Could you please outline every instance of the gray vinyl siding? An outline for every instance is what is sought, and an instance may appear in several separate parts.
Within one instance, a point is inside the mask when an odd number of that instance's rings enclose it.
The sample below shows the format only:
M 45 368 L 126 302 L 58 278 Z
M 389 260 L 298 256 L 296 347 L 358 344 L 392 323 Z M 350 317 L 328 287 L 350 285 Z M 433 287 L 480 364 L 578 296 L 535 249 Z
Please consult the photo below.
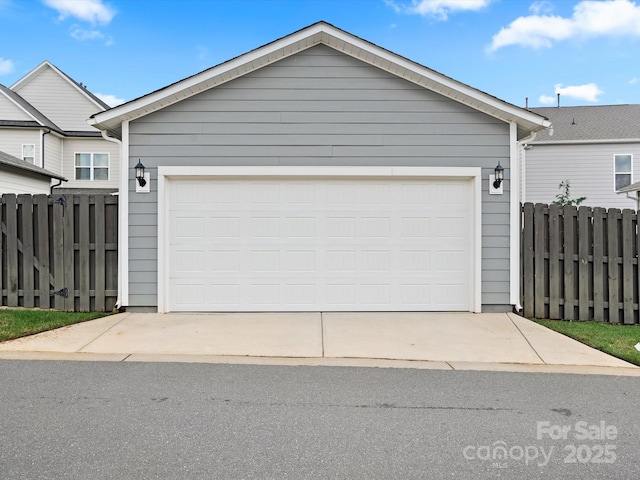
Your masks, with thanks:
M 129 230 L 130 307 L 152 307 L 157 305 L 157 166 L 195 166 L 223 165 L 228 166 L 437 166 L 482 167 L 482 302 L 488 309 L 505 308 L 509 303 L 509 125 L 477 111 L 324 46 L 318 46 L 131 122 L 129 170 L 140 160 L 152 174 L 151 194 L 136 194 L 134 180 L 129 181 Z M 505 168 L 505 195 L 489 195 L 487 179 L 499 160 Z
M 524 202 L 549 203 L 553 202 L 560 191 L 557 185 L 564 180 L 569 180 L 571 187 L 570 193 L 572 198 L 587 197 L 582 205 L 594 207 L 635 209 L 635 202 L 622 195 L 616 194 L 614 188 L 614 154 L 632 154 L 632 183 L 640 181 L 640 143 L 610 143 L 608 144 L 584 144 L 554 145 L 534 144 L 532 148 L 525 151 L 524 174 L 525 181 Z

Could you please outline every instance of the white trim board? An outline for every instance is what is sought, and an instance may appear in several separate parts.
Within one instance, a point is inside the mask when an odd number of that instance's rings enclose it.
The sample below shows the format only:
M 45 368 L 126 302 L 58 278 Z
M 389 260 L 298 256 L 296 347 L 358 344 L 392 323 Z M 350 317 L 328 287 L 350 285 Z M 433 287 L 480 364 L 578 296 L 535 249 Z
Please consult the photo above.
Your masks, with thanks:
M 158 312 L 165 313 L 167 309 L 166 297 L 168 282 L 167 275 L 169 271 L 168 261 L 167 240 L 169 235 L 167 218 L 169 213 L 170 193 L 167 183 L 173 178 L 183 179 L 205 177 L 319 177 L 372 177 L 387 178 L 391 177 L 456 178 L 467 178 L 472 181 L 473 189 L 472 196 L 473 200 L 470 229 L 476 233 L 470 237 L 471 252 L 473 259 L 471 277 L 472 288 L 471 297 L 472 312 L 481 312 L 481 202 L 481 167 L 281 167 L 277 166 L 267 167 L 228 167 L 206 166 L 169 166 L 167 167 L 158 167 L 158 263 L 157 267 L 158 277 Z

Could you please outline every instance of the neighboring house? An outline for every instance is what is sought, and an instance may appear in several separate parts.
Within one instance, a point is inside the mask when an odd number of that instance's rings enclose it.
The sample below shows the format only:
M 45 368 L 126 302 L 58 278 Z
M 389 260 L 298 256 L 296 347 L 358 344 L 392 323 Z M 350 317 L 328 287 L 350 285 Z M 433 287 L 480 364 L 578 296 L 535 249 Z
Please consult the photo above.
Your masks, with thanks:
M 120 147 L 117 142 L 105 140 L 99 131 L 87 124 L 87 119 L 94 113 L 108 109 L 107 105 L 90 92 L 87 88 L 76 82 L 46 60 L 9 88 L 0 85 L 0 150 L 27 163 L 43 168 L 68 180 L 60 188 L 63 193 L 67 189 L 87 189 L 110 192 L 117 191 L 119 180 Z
M 640 180 L 640 105 L 623 105 L 531 108 L 532 111 L 548 118 L 552 124 L 552 128 L 538 133 L 533 141 L 529 142 L 523 153 L 523 180 L 522 197 L 525 202 L 552 203 L 560 192 L 558 185 L 565 180 L 569 180 L 571 198 L 587 197 L 582 205 L 607 208 L 636 209 L 636 201 L 616 192 Z
M 34 194 L 49 194 L 52 181 L 59 183 L 66 180 L 65 178 L 33 164 L 0 151 L 0 195 L 8 193 L 23 194 L 21 193 Z
M 519 301 L 519 197 L 517 186 L 519 141 L 550 124 L 541 116 L 495 98 L 330 25 L 320 22 L 162 89 L 92 117 L 90 124 L 123 141 L 122 181 L 120 191 L 119 306 L 142 311 L 506 311 Z M 490 177 L 499 163 L 504 169 L 505 182 L 497 188 L 490 187 Z M 146 184 L 139 186 L 133 168 L 140 162 L 145 168 Z

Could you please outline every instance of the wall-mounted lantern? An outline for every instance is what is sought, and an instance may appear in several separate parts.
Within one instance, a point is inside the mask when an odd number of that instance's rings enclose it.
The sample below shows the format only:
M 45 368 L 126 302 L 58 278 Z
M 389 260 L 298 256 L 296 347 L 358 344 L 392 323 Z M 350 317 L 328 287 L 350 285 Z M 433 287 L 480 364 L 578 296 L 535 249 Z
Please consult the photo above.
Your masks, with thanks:
M 504 167 L 501 166 L 500 161 L 494 170 L 494 173 L 489 175 L 489 194 L 503 194 Z

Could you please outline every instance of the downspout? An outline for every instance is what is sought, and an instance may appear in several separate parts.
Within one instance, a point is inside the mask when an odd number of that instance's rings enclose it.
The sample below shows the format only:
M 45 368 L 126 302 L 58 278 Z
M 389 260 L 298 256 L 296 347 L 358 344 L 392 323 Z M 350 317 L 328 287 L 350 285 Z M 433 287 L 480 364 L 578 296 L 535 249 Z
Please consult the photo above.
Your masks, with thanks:
M 628 193 L 626 193 L 626 198 L 627 198 L 636 202 L 636 209 L 637 211 L 640 210 L 640 191 L 637 191 L 635 197 Z
M 521 183 L 523 191 L 525 184 L 524 172 L 525 152 L 525 145 L 535 140 L 537 132 L 533 131 L 529 136 L 517 141 L 516 142 L 516 155 L 520 157 L 516 159 L 516 163 L 522 158 L 522 164 L 517 167 L 522 167 L 522 171 L 519 171 L 515 183 L 513 177 L 512 182 L 511 195 L 514 195 L 514 185 L 516 190 L 515 197 L 511 202 L 512 209 L 511 214 L 511 225 L 518 225 L 518 236 L 511 234 L 511 248 L 515 251 L 519 252 L 518 257 L 517 265 L 514 265 L 515 262 L 512 256 L 511 273 L 511 299 L 515 312 L 518 313 L 522 311 L 522 306 L 520 303 L 520 261 L 521 252 L 520 237 L 521 213 L 520 208 L 521 202 L 520 193 L 518 188 Z
M 64 182 L 62 181 L 68 181 L 66 180 L 60 179 L 58 183 L 50 186 L 50 195 L 54 194 L 53 193 L 53 190 L 58 187 Z
M 41 167 L 46 169 L 45 164 L 45 141 L 44 136 L 52 132 L 51 131 L 51 130 L 44 131 L 44 129 L 41 138 Z
M 120 162 L 120 167 L 122 171 L 122 141 L 114 137 L 108 136 L 107 130 L 100 130 L 102 137 L 106 140 L 117 144 L 119 148 L 121 157 Z M 122 278 L 119 272 L 118 277 L 118 292 L 116 302 L 114 306 L 114 310 L 119 310 L 122 305 Z M 121 233 L 119 230 L 118 235 L 118 258 L 120 264 L 120 259 L 122 254 L 121 243 Z M 121 202 L 123 198 L 120 194 L 118 200 L 119 224 L 122 208 Z M 126 175 L 126 172 L 121 171 L 120 176 Z M 120 267 L 118 270 L 120 271 Z

